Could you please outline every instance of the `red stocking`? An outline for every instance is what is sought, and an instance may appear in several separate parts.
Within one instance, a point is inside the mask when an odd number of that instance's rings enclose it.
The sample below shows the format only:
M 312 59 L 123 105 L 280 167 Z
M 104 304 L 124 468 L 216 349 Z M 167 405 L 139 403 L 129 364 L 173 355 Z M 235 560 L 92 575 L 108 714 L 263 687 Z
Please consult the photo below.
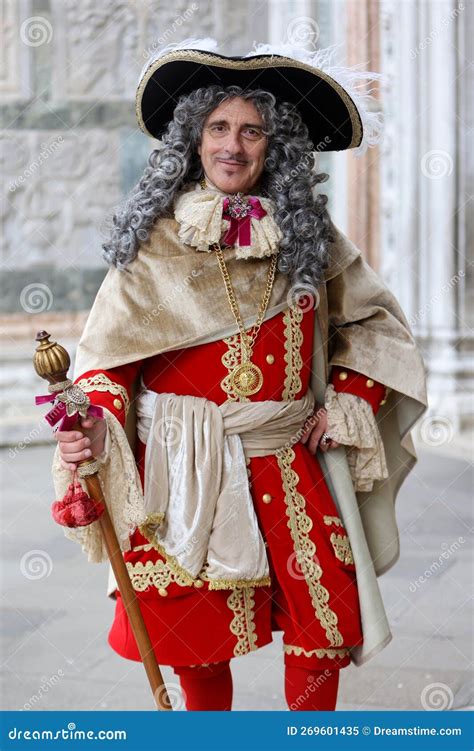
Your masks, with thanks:
M 186 666 L 179 666 L 173 667 L 174 672 L 179 676 L 187 710 L 216 711 L 231 711 L 233 686 L 229 660 L 206 666 L 198 666 L 194 667 Z
M 285 696 L 289 709 L 293 711 L 334 711 L 336 706 L 340 669 L 320 671 L 289 665 L 285 665 Z

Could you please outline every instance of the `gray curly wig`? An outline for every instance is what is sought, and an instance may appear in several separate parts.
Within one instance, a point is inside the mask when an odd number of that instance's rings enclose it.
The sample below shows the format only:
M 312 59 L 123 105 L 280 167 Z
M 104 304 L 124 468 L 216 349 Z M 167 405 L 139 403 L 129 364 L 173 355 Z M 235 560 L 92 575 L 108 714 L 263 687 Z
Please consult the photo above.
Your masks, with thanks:
M 278 257 L 278 271 L 289 275 L 293 287 L 317 287 L 323 278 L 323 272 L 328 263 L 328 244 L 334 240 L 331 234 L 330 219 L 326 206 L 327 195 L 313 193 L 313 186 L 328 179 L 328 174 L 315 172 L 315 147 L 309 138 L 307 128 L 294 106 L 288 102 L 278 102 L 272 93 L 262 89 L 244 90 L 238 86 L 212 85 L 197 89 L 179 99 L 173 116 L 162 139 L 161 147 L 152 152 L 142 177 L 113 216 L 110 236 L 103 246 L 103 256 L 108 263 L 123 271 L 136 256 L 141 243 L 146 241 L 154 224 L 159 217 L 171 217 L 174 198 L 186 182 L 198 180 L 204 175 L 197 149 L 205 120 L 216 107 L 226 100 L 237 97 L 251 100 L 262 117 L 268 142 L 260 185 L 262 194 L 275 202 L 274 218 L 283 234 Z

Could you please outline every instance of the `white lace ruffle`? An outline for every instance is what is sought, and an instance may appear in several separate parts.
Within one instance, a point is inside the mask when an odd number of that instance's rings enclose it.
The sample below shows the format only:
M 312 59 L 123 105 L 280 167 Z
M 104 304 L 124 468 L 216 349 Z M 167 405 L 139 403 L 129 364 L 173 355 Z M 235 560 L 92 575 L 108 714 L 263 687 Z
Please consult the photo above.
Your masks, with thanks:
M 102 464 L 98 475 L 107 505 L 122 551 L 130 550 L 129 537 L 137 526 L 143 523 L 146 517 L 141 482 L 133 453 L 123 428 L 117 418 L 103 406 L 104 416 L 107 422 L 107 435 L 103 453 L 98 457 Z M 98 521 L 85 527 L 77 528 L 64 528 L 65 537 L 81 544 L 83 551 L 87 554 L 89 563 L 107 562 L 108 558 Z M 59 446 L 57 445 L 53 460 L 52 474 L 57 500 L 63 497 L 72 477 L 71 471 L 63 469 L 60 464 Z M 85 481 L 80 481 L 87 493 Z
M 355 490 L 359 492 L 371 491 L 375 481 L 387 479 L 388 473 L 384 447 L 375 418 L 372 407 L 368 401 L 356 395 L 345 392 L 336 392 L 333 386 L 329 384 L 326 389 L 325 400 L 325 407 L 327 411 L 327 432 L 333 440 L 347 447 L 347 458 Z
M 177 234 L 183 243 L 193 246 L 199 251 L 206 251 L 211 252 L 209 246 L 220 241 L 230 226 L 230 222 L 222 218 L 223 202 L 225 194 L 211 190 L 202 190 L 198 182 L 195 189 L 181 194 L 177 198 L 174 205 L 175 220 L 181 224 Z M 258 196 L 259 201 L 267 214 L 259 220 L 251 216 L 250 222 L 251 230 L 251 246 L 241 246 L 236 242 L 236 258 L 260 258 L 278 253 L 282 232 L 273 218 L 274 204 L 270 199 Z

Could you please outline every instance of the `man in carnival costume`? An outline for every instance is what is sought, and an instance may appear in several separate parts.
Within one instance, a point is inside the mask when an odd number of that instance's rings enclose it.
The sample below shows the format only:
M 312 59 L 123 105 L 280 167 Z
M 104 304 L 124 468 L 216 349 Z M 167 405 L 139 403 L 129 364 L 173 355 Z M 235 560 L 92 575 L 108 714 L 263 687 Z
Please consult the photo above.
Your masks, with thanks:
M 106 420 L 83 419 L 84 432 L 59 431 L 53 471 L 58 494 L 63 492 L 77 463 L 90 455 L 99 458 L 101 483 L 158 663 L 174 666 L 189 710 L 230 710 L 232 701 L 231 659 L 270 644 L 273 631 L 283 631 L 285 697 L 290 710 L 334 710 L 340 670 L 351 663 L 363 665 L 392 639 L 376 578 L 397 562 L 399 543 L 394 504 L 399 487 L 416 460 L 409 431 L 427 407 L 423 363 L 398 302 L 362 258 L 360 250 L 334 226 L 326 208 L 327 198 L 313 189 L 328 176 L 315 171 L 315 151 L 354 149 L 360 154 L 380 140 L 380 115 L 369 110 L 371 97 L 357 85 L 378 75 L 331 65 L 331 50 L 311 54 L 292 48 L 261 45 L 243 58 L 220 55 L 213 39 L 168 46 L 144 67 L 137 91 L 137 115 L 143 131 L 161 140 L 140 180 L 118 212 L 104 250 L 111 267 L 97 295 L 77 351 L 74 377 L 94 404 L 103 406 Z M 141 659 L 113 576 L 108 591 L 117 604 L 108 643 L 124 658 Z M 65 532 L 81 544 L 91 563 L 107 560 L 98 524 Z

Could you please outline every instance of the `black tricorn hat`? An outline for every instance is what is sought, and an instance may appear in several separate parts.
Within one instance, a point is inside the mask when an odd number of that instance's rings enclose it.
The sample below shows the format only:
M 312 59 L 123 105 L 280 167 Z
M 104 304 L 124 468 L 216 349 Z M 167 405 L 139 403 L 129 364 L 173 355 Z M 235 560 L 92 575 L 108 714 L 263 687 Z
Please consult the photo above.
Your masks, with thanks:
M 309 135 L 317 151 L 338 151 L 357 148 L 356 154 L 361 154 L 381 140 L 382 122 L 380 112 L 373 110 L 375 100 L 368 89 L 361 91 L 366 81 L 379 79 L 381 74 L 333 65 L 331 61 L 335 50 L 331 47 L 313 53 L 286 45 L 258 45 L 255 51 L 245 56 L 225 56 L 216 52 L 217 42 L 212 39 L 188 40 L 177 45 L 169 45 L 155 54 L 146 64 L 140 77 L 136 95 L 136 110 L 138 122 L 144 132 L 156 138 L 162 136 L 173 115 L 179 97 L 196 89 L 214 84 L 240 86 L 244 89 L 262 88 L 271 92 L 278 100 L 293 103 L 308 127 Z

